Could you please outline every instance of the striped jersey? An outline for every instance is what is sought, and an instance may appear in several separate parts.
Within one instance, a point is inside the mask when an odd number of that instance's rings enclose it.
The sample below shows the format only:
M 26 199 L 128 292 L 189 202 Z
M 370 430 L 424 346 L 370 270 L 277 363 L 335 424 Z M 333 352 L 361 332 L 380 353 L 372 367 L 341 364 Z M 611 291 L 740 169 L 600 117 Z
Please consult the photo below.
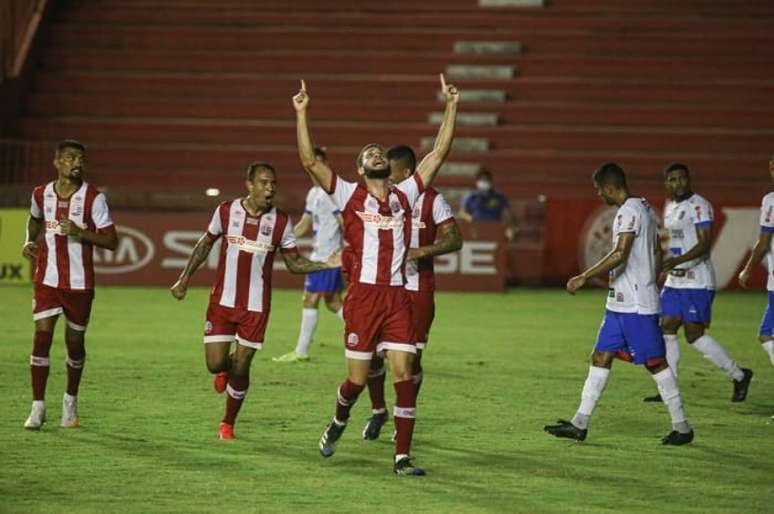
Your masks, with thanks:
M 297 252 L 296 241 L 292 231 L 292 224 L 288 215 L 275 208 L 257 216 L 251 215 L 244 207 L 241 198 L 221 203 L 216 209 L 207 230 L 212 239 L 222 238 L 215 283 L 211 293 L 211 300 L 222 306 L 242 310 L 257 312 L 268 312 L 270 308 L 271 280 L 274 257 L 277 249 L 285 253 Z
M 348 269 L 351 282 L 358 282 L 364 284 L 391 286 L 404 286 L 406 256 L 411 237 L 411 215 L 413 207 L 424 190 L 424 186 L 420 177 L 416 173 L 407 179 L 389 188 L 387 198 L 381 200 L 371 195 L 363 185 L 346 181 L 334 174 L 329 193 L 342 214 L 344 225 L 344 239 L 349 244 Z
M 64 235 L 61 231 L 59 220 L 67 218 L 83 229 L 100 232 L 107 232 L 115 230 L 104 194 L 86 182 L 82 183 L 80 188 L 67 198 L 59 196 L 52 181 L 33 190 L 31 201 L 30 215 L 44 224 L 45 230 L 42 244 L 39 252 L 35 277 L 36 283 L 64 290 L 92 290 L 94 285 L 93 244 L 76 237 Z
M 441 225 L 455 222 L 452 209 L 440 193 L 433 188 L 429 188 L 420 195 L 412 210 L 412 228 L 410 248 L 431 245 L 435 242 L 437 234 L 437 228 Z M 413 291 L 431 291 L 435 290 L 434 271 L 434 256 L 408 261 L 406 265 L 406 289 Z

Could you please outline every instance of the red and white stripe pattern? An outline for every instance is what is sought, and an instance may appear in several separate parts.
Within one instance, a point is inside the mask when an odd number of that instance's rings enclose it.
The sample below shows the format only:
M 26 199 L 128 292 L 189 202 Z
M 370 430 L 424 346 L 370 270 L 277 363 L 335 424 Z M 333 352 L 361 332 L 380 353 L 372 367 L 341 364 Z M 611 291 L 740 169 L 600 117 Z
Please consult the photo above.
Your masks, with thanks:
M 455 222 L 452 209 L 440 193 L 433 188 L 429 188 L 420 195 L 412 210 L 412 230 L 410 248 L 415 248 L 434 244 L 437 234 L 437 228 L 441 225 Z M 427 257 L 422 259 L 408 261 L 406 265 L 406 289 L 413 291 L 433 291 L 435 287 L 434 274 L 434 257 Z
M 344 222 L 344 237 L 351 247 L 354 255 L 350 272 L 351 281 L 372 285 L 403 286 L 405 282 L 405 262 L 411 234 L 411 209 L 424 190 L 421 178 L 416 174 L 396 186 L 390 187 L 387 198 L 382 201 L 371 195 L 363 185 L 345 181 L 334 175 L 329 193 L 342 214 Z
M 221 204 L 216 210 L 207 231 L 213 239 L 223 237 L 223 241 L 215 284 L 211 295 L 221 306 L 256 312 L 269 312 L 270 302 L 272 269 L 275 253 L 278 248 L 283 252 L 297 252 L 296 243 L 289 216 L 275 208 L 259 216 L 250 215 L 243 206 L 241 198 Z
M 45 227 L 43 244 L 40 249 L 35 277 L 36 282 L 51 287 L 68 290 L 89 290 L 94 288 L 93 245 L 76 237 L 62 235 L 58 221 L 65 217 L 80 227 L 91 231 L 106 232 L 114 229 L 105 196 L 84 181 L 79 189 L 68 198 L 63 198 L 58 195 L 54 187 L 55 181 L 35 188 L 32 195 L 30 213 L 32 217 L 43 222 Z

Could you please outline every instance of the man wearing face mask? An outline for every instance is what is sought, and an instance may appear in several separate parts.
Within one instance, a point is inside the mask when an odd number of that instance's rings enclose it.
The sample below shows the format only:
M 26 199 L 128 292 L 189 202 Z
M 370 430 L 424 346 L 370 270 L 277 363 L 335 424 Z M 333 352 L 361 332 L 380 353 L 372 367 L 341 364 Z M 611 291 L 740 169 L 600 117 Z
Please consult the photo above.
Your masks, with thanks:
M 458 217 L 466 222 L 501 222 L 505 227 L 505 235 L 509 241 L 514 239 L 518 231 L 507 197 L 493 188 L 491 172 L 481 169 L 476 176 L 476 189 L 466 194 L 461 203 L 461 207 Z

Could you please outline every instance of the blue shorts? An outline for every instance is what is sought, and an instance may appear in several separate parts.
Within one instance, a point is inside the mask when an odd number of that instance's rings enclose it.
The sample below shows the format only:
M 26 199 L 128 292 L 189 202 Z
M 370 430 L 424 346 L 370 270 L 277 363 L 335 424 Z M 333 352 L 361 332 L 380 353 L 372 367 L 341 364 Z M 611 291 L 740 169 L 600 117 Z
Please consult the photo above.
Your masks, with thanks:
M 632 313 L 620 313 L 607 310 L 600 329 L 595 347 L 596 351 L 617 353 L 619 358 L 639 364 L 644 364 L 664 360 L 666 351 L 662 332 L 659 323 L 659 315 L 644 315 Z
M 764 312 L 759 331 L 759 335 L 764 336 L 774 336 L 774 292 L 767 292 L 767 304 Z
M 702 324 L 708 327 L 710 325 L 712 314 L 712 306 L 715 295 L 715 290 L 699 289 L 682 289 L 666 287 L 661 292 L 662 316 L 679 318 L 686 322 L 698 324 Z
M 305 281 L 305 291 L 312 293 L 324 293 L 328 294 L 337 292 L 342 288 L 341 268 L 333 268 L 307 274 Z

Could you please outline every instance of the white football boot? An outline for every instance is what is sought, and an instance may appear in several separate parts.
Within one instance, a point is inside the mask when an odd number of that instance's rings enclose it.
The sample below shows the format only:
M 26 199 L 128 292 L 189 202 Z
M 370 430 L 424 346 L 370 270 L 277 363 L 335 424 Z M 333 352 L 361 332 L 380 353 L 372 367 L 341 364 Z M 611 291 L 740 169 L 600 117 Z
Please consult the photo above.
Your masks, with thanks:
M 61 426 L 67 428 L 78 428 L 79 420 L 77 409 L 77 397 L 65 393 L 63 398 L 62 411 Z
M 24 424 L 24 428 L 28 430 L 39 430 L 46 420 L 46 409 L 44 401 L 33 401 L 30 414 Z

